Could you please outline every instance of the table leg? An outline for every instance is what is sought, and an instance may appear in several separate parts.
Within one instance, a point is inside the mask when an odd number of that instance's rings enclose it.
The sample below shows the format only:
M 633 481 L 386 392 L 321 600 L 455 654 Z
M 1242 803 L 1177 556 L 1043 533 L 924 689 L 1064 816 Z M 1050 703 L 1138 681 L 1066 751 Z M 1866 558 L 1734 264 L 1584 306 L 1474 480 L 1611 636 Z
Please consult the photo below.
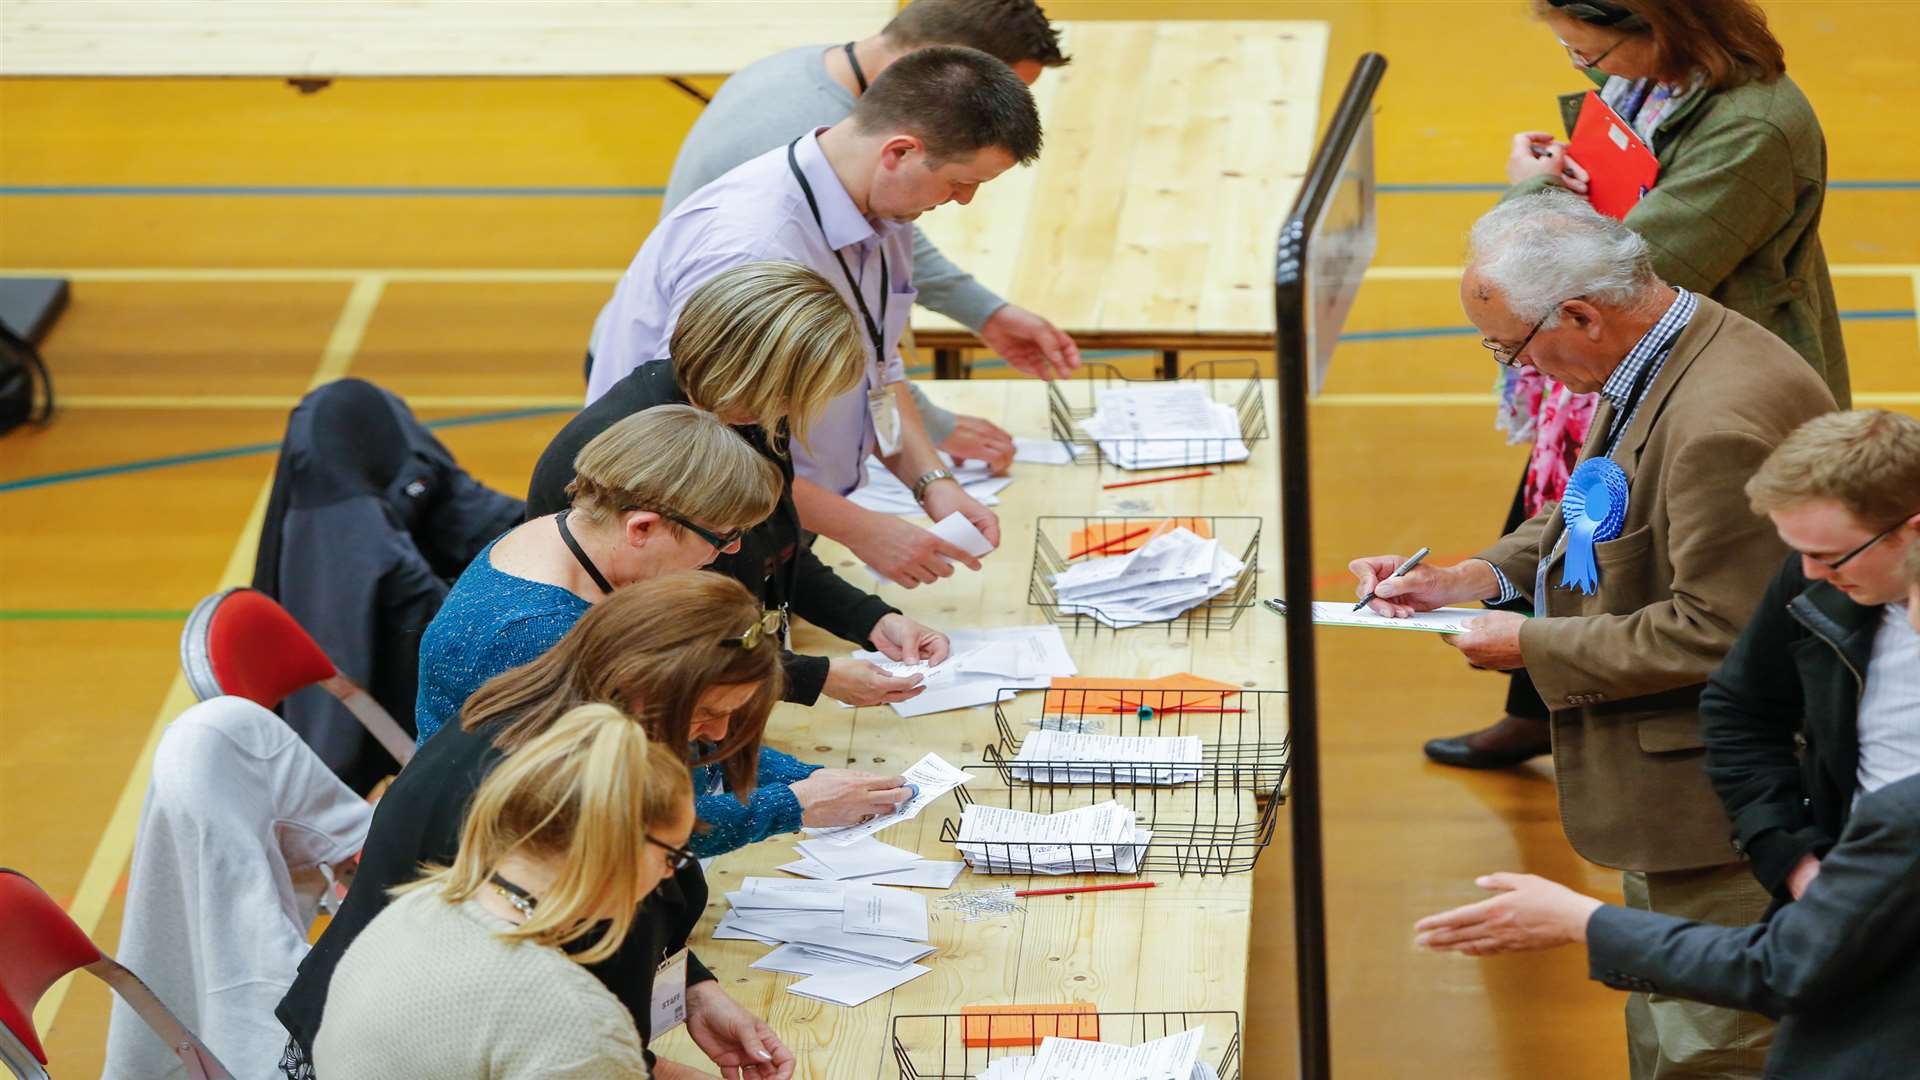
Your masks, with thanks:
M 962 350 L 955 348 L 934 348 L 934 374 L 937 379 L 959 379 L 970 378 L 970 366 L 963 363 Z
M 1161 351 L 1161 379 L 1172 380 L 1179 378 L 1179 350 L 1167 349 Z

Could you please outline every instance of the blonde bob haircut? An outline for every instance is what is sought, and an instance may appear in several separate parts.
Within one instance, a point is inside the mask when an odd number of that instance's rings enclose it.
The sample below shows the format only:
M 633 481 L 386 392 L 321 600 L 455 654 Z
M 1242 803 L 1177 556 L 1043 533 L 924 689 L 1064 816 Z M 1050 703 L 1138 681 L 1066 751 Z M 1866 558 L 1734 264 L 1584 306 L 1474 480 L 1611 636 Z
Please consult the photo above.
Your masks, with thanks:
M 852 311 L 846 301 L 820 273 L 793 261 L 763 261 L 731 267 L 695 290 L 682 309 L 671 337 L 670 349 L 676 380 L 693 404 L 715 413 L 759 426 L 776 447 L 788 433 L 805 444 L 810 425 L 831 401 L 860 385 L 867 360 Z
M 1862 524 L 1876 530 L 1920 512 L 1920 419 L 1886 410 L 1832 412 L 1807 421 L 1783 439 L 1747 483 L 1745 490 L 1754 513 L 1765 514 L 1817 499 L 1830 499 L 1840 504 Z
M 561 948 L 610 925 L 572 959 L 584 965 L 605 961 L 621 948 L 642 903 L 655 887 L 635 855 L 648 847 L 648 831 L 693 814 L 691 776 L 680 752 L 648 739 L 645 729 L 611 705 L 594 704 L 571 709 L 540 735 L 503 759 L 476 790 L 463 826 L 458 853 L 451 868 L 433 869 L 395 893 L 423 887 L 437 888 L 447 903 L 459 904 L 485 888 L 498 863 L 511 854 L 559 861 L 559 872 L 525 924 L 499 931 L 502 938 Z
M 575 479 L 567 486 L 572 508 L 596 526 L 624 511 L 640 509 L 682 518 L 718 532 L 749 528 L 769 519 L 777 506 L 783 482 L 779 468 L 715 415 L 687 405 L 666 404 L 623 417 L 587 443 L 574 458 Z

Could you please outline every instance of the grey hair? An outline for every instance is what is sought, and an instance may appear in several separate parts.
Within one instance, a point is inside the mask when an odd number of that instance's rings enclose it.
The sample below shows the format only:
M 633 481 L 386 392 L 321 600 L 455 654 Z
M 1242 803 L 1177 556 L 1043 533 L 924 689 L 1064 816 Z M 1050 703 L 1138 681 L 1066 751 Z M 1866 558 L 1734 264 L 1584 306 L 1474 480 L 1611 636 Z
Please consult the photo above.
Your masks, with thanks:
M 1658 284 L 1647 242 L 1622 222 L 1596 211 L 1585 199 L 1565 191 L 1551 190 L 1505 201 L 1483 215 L 1472 228 L 1468 264 L 1488 283 L 1501 291 L 1514 315 L 1522 321 L 1557 325 L 1559 305 L 1575 297 L 1610 306 L 1630 306 Z

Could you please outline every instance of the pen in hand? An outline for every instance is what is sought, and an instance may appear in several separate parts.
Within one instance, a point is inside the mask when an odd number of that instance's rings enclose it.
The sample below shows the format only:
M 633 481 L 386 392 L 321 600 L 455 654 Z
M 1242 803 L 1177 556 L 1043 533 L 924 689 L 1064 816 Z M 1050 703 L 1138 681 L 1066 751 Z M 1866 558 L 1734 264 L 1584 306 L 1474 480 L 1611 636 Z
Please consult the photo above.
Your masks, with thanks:
M 1390 580 L 1404 575 L 1420 564 L 1422 560 L 1430 554 L 1430 548 L 1422 547 L 1402 563 L 1398 567 L 1386 580 Z M 1354 605 L 1353 611 L 1358 612 L 1377 597 L 1378 582 L 1374 589 Z

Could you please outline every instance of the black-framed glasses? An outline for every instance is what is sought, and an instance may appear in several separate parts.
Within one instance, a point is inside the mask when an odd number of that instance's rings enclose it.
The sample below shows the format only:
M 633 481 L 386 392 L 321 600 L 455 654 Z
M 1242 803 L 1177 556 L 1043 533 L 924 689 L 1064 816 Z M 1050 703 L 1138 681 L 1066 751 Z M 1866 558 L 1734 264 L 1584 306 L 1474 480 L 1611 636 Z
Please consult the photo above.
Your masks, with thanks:
M 784 616 L 781 610 L 770 610 L 764 612 L 758 620 L 752 624 L 741 634 L 724 638 L 720 641 L 720 645 L 749 650 L 754 649 L 763 637 L 770 640 L 776 640 L 783 626 Z
M 645 511 L 653 513 L 693 533 L 711 546 L 718 552 L 724 551 L 739 542 L 746 529 L 736 529 L 723 533 L 717 533 L 698 525 L 684 517 L 669 511 L 641 505 L 630 505 L 622 508 L 626 511 Z
M 667 864 L 670 871 L 676 872 L 697 861 L 698 856 L 688 849 L 667 843 L 652 836 L 646 835 L 647 842 L 660 848 L 667 853 Z
M 1504 345 L 1489 338 L 1482 338 L 1480 342 L 1483 347 L 1493 353 L 1496 362 L 1505 367 L 1516 367 L 1518 358 L 1542 328 L 1544 324 L 1559 309 L 1557 304 L 1548 314 L 1538 321 L 1518 345 L 1510 349 Z
M 1818 558 L 1810 555 L 1806 557 L 1824 566 L 1831 571 L 1838 571 L 1851 561 L 1907 524 L 1920 510 L 1916 510 L 1879 533 L 1832 561 Z
M 1599 55 L 1590 59 L 1586 57 L 1564 41 L 1559 42 L 1564 48 L 1573 64 L 1580 69 L 1592 69 L 1602 62 L 1614 51 L 1628 40 L 1633 35 L 1624 35 L 1609 46 Z

